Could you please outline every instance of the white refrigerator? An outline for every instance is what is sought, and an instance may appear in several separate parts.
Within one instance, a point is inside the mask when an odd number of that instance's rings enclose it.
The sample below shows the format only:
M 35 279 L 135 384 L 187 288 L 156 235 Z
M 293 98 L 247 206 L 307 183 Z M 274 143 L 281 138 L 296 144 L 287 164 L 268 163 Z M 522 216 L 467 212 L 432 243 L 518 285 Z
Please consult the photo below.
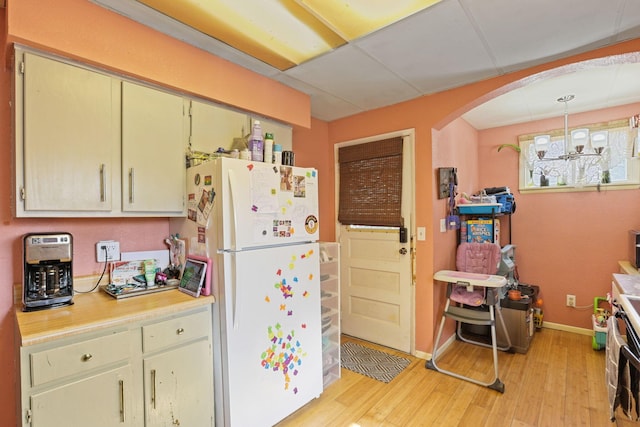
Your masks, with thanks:
M 187 239 L 188 253 L 212 258 L 212 292 L 215 297 L 213 321 L 213 333 L 215 416 L 217 426 L 246 427 L 271 426 L 321 394 L 323 386 L 318 233 L 318 178 L 316 169 L 275 165 L 230 158 L 220 158 L 187 169 L 188 198 L 188 217 L 184 219 L 173 218 L 170 222 L 171 233 Z

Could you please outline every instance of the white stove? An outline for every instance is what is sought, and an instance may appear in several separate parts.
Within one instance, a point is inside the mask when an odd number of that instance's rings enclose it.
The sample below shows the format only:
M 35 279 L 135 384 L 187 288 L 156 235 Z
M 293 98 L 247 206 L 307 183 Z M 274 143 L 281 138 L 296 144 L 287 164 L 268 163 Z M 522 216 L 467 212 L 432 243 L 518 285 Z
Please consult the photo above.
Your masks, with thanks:
M 613 299 L 623 308 L 636 332 L 640 335 L 640 275 L 614 274 L 613 293 Z

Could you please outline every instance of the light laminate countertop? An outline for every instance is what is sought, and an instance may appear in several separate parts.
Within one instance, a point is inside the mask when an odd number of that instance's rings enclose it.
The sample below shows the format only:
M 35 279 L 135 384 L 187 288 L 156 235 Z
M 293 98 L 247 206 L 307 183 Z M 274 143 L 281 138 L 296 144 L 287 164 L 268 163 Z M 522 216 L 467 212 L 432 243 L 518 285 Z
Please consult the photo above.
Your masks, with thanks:
M 214 296 L 203 296 L 196 298 L 174 289 L 167 291 L 121 299 L 116 299 L 101 291 L 97 291 L 86 294 L 76 294 L 73 298 L 74 305 L 36 311 L 24 312 L 21 305 L 16 305 L 15 311 L 18 337 L 21 346 L 27 346 L 88 332 L 97 331 L 106 328 L 148 319 L 214 303 Z
M 625 294 L 629 295 L 640 296 L 640 275 L 634 274 L 624 274 L 614 273 L 613 275 L 614 283 L 618 288 L 620 294 Z

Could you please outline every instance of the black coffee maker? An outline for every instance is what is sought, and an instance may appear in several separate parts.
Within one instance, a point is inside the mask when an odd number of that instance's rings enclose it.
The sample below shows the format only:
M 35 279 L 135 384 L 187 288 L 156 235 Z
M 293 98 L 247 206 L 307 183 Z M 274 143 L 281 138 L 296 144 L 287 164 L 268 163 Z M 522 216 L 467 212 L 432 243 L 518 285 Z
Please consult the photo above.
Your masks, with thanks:
M 72 300 L 73 294 L 72 256 L 73 252 L 71 233 L 30 233 L 23 236 L 23 256 L 24 260 L 23 300 L 24 311 L 45 309 L 73 304 Z

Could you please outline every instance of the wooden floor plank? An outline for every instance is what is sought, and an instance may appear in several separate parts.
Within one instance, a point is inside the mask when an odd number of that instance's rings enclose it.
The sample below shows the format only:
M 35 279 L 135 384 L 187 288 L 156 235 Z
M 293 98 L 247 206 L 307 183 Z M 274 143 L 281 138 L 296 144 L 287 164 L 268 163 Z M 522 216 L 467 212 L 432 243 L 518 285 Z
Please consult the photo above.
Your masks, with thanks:
M 592 350 L 591 337 L 558 330 L 543 329 L 536 333 L 528 352 L 524 354 L 499 352 L 499 376 L 506 389 L 502 393 L 425 368 L 425 361 L 397 351 L 345 336 L 342 342 L 351 341 L 409 359 L 412 363 L 391 382 L 386 384 L 342 368 L 342 378 L 330 385 L 321 396 L 279 423 L 277 427 L 318 426 L 346 427 L 465 426 L 491 427 L 500 426 L 519 427 L 568 426 L 607 427 L 639 425 L 626 419 L 618 409 L 618 423 L 609 421 L 609 407 L 604 380 L 605 352 Z M 491 350 L 455 340 L 439 357 L 438 367 L 459 370 L 464 375 L 478 375 L 484 382 L 492 378 L 493 370 Z

